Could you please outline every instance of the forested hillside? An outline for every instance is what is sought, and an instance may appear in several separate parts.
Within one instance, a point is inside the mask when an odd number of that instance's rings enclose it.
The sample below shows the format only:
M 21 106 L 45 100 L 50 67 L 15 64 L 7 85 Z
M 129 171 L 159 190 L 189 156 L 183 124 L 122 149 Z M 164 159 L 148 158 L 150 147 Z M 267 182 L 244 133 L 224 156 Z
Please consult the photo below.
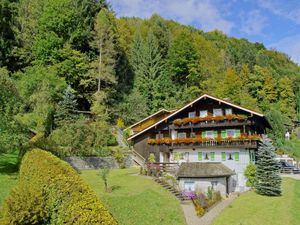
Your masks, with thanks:
M 223 98 L 228 98 L 233 102 L 265 113 L 276 129 L 271 133 L 279 145 L 285 131 L 284 125 L 300 117 L 300 67 L 291 61 L 288 56 L 275 50 L 266 49 L 262 43 L 252 43 L 247 40 L 229 37 L 219 31 L 206 32 L 165 19 L 156 14 L 145 20 L 137 18 L 116 18 L 104 0 L 0 0 L 0 151 L 8 151 L 27 147 L 29 128 L 39 133 L 29 144 L 38 145 L 50 150 L 57 149 L 59 155 L 107 155 L 107 146 L 116 145 L 110 129 L 115 123 L 128 125 L 162 108 L 176 108 L 204 93 Z

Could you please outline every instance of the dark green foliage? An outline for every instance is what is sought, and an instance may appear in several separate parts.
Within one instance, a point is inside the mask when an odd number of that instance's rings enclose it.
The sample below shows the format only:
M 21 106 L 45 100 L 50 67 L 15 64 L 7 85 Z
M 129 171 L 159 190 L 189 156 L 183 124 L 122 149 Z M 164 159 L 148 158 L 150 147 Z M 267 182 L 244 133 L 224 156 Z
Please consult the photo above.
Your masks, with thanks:
M 65 94 L 62 101 L 61 99 L 60 103 L 59 101 L 56 109 L 55 118 L 55 123 L 58 127 L 59 126 L 63 124 L 66 124 L 74 122 L 78 116 L 76 114 L 77 103 L 75 97 L 72 92 L 72 90 L 70 86 L 68 86 L 65 92 Z
M 0 68 L 0 126 L 0 152 L 12 152 L 21 147 L 22 143 L 27 140 L 26 136 L 26 132 L 23 126 L 16 120 L 15 115 L 19 112 L 19 108 L 22 104 L 21 98 L 13 80 L 9 77 L 7 69 Z
M 256 172 L 256 176 L 255 189 L 258 194 L 270 196 L 280 196 L 281 194 L 281 178 L 279 174 L 279 171 L 280 167 L 279 162 L 275 160 L 275 150 L 271 142 L 267 139 L 263 139 L 258 149 L 258 153 L 257 157 L 258 159 L 256 163 L 257 167 Z
M 11 71 L 15 70 L 17 66 L 16 57 L 14 57 L 13 52 L 13 48 L 16 44 L 16 40 L 14 30 L 15 19 L 17 7 L 16 6 L 16 0 L 1 0 L 0 3 L 0 68 L 3 67 L 8 67 Z
M 18 184 L 13 190 L 5 202 L 3 209 L 3 217 L 0 221 L 1 224 L 83 224 L 117 224 L 113 217 L 98 199 L 96 195 L 71 166 L 51 154 L 41 150 L 36 149 L 27 153 L 24 157 L 21 164 Z

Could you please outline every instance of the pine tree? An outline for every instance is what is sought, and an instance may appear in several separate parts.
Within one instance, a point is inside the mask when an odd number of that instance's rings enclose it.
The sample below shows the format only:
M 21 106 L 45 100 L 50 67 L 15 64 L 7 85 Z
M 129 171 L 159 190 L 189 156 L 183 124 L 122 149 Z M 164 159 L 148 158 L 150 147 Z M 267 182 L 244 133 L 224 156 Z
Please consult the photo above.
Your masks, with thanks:
M 72 94 L 72 89 L 69 85 L 66 90 L 63 98 L 58 104 L 55 115 L 55 124 L 58 126 L 60 126 L 64 124 L 65 123 L 70 123 L 75 121 L 77 117 L 75 113 L 73 112 L 75 111 L 77 106 L 77 102 L 73 93 Z
M 135 76 L 136 76 L 136 81 L 134 84 L 134 88 L 140 92 L 144 98 L 148 106 L 150 111 L 153 112 L 158 109 L 153 106 L 153 102 L 155 99 L 157 89 L 157 85 L 159 85 L 159 81 L 161 77 L 163 66 L 162 58 L 159 50 L 158 43 L 152 31 L 150 30 L 145 41 L 142 41 L 140 35 L 136 33 L 135 37 L 132 52 L 131 60 Z
M 275 155 L 274 150 L 275 150 L 271 142 L 267 139 L 263 139 L 258 149 L 258 156 L 257 154 L 258 159 L 257 163 L 256 180 L 257 181 L 255 187 L 257 193 L 261 195 L 274 196 L 280 196 L 281 194 L 281 179 L 278 173 L 280 168 L 279 164 L 275 159 Z

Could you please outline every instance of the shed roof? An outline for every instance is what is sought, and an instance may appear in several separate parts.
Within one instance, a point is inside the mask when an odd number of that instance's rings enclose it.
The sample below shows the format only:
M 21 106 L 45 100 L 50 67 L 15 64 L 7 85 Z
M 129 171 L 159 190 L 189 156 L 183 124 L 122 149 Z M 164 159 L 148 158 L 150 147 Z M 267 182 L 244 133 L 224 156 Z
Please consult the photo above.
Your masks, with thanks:
M 189 163 L 183 163 L 181 164 L 177 173 L 177 177 L 180 178 L 200 178 L 219 177 L 227 177 L 235 174 L 234 172 L 223 164 L 219 162 L 205 162 L 207 163 L 199 162 L 193 162 Z

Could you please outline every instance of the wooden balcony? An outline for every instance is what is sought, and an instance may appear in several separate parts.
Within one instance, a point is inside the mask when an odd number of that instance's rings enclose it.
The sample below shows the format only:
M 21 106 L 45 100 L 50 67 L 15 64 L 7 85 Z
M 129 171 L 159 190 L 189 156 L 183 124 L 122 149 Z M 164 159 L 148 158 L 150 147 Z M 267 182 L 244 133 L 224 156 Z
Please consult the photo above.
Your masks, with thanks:
M 223 127 L 234 127 L 247 125 L 247 126 L 256 124 L 254 123 L 256 122 L 249 120 L 241 121 L 235 120 L 229 121 L 226 120 L 222 121 L 206 121 L 194 124 L 193 123 L 189 123 L 184 125 L 177 125 L 171 124 L 170 123 L 169 128 L 165 128 L 162 130 L 174 129 L 178 130 L 183 129 L 193 129 L 204 128 Z
M 154 151 L 154 149 L 158 149 L 163 152 L 165 152 L 174 149 L 186 149 L 207 148 L 249 148 L 254 149 L 258 147 L 258 140 L 233 140 L 227 141 L 229 140 L 220 141 L 210 140 L 212 141 L 208 141 L 189 143 L 173 143 L 167 144 L 151 145 L 151 147 Z

